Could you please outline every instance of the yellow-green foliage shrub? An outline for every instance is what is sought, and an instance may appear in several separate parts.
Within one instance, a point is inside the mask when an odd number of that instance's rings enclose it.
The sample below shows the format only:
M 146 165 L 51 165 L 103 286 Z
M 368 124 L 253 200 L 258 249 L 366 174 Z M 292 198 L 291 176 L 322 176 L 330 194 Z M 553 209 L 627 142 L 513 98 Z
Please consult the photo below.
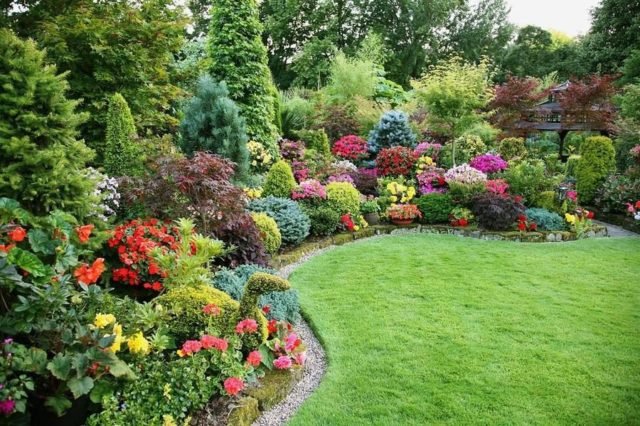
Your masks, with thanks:
M 285 160 L 280 160 L 271 167 L 267 175 L 262 194 L 263 197 L 271 196 L 283 198 L 289 198 L 293 189 L 296 187 L 296 182 L 290 165 Z
M 342 215 L 348 213 L 355 215 L 359 214 L 360 204 L 360 194 L 354 186 L 346 182 L 331 182 L 326 186 L 327 200 L 328 205 L 336 211 L 337 211 Z
M 576 169 L 581 157 L 578 155 L 571 155 L 568 159 L 566 165 L 566 171 L 565 173 L 567 177 L 575 177 Z
M 261 212 L 253 212 L 251 215 L 260 233 L 260 236 L 268 253 L 273 254 L 277 252 L 281 246 L 282 242 L 282 239 L 280 231 L 275 220 L 270 217 L 265 213 Z
M 523 138 L 510 138 L 506 138 L 499 142 L 498 151 L 500 155 L 504 160 L 508 161 L 516 159 L 521 159 L 527 156 L 527 151 L 525 143 Z
M 611 139 L 603 136 L 594 136 L 586 139 L 581 145 L 580 153 L 581 157 L 576 168 L 576 187 L 579 197 L 580 203 L 590 203 L 594 200 L 597 190 L 607 177 L 607 176 L 615 171 L 616 164 L 615 159 L 615 150 Z

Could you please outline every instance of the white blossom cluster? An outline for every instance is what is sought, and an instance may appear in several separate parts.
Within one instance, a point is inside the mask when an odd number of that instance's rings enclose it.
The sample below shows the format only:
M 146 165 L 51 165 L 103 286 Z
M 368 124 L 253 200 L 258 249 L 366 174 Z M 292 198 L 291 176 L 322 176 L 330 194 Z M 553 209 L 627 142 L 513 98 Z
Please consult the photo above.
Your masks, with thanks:
M 92 168 L 89 168 L 89 178 L 96 181 L 96 188 L 93 193 L 100 201 L 94 213 L 100 220 L 107 221 L 110 217 L 115 215 L 120 205 L 121 194 L 118 191 L 118 183 L 116 179 L 100 172 Z

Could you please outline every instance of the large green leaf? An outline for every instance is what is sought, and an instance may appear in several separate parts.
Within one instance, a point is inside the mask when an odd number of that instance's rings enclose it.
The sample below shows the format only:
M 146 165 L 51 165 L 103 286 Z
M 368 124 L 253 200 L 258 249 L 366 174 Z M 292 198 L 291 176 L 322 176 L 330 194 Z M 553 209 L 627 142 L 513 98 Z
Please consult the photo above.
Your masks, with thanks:
M 110 395 L 114 392 L 116 387 L 115 384 L 103 379 L 95 383 L 95 385 L 90 394 L 90 398 L 92 402 L 97 403 L 97 404 L 102 402 L 103 398 Z
M 41 253 L 48 255 L 51 255 L 55 253 L 56 243 L 55 241 L 50 239 L 48 234 L 44 230 L 40 229 L 31 229 L 28 233 L 28 237 L 31 247 L 34 252 Z
M 68 377 L 71 370 L 71 358 L 60 353 L 59 353 L 48 363 L 47 368 L 55 377 L 61 380 L 67 380 Z
M 7 258 L 10 263 L 26 271 L 30 274 L 36 277 L 40 277 L 45 276 L 47 269 L 41 260 L 37 256 L 32 253 L 19 248 L 15 247 L 8 254 Z
M 83 376 L 85 377 L 79 378 L 75 377 L 68 380 L 67 385 L 72 393 L 75 399 L 79 398 L 81 396 L 89 393 L 92 389 L 94 385 L 94 382 L 92 378 L 87 376 Z
M 54 395 L 47 398 L 44 405 L 50 407 L 54 411 L 57 416 L 61 416 L 68 409 L 72 406 L 71 401 L 67 398 L 61 395 Z

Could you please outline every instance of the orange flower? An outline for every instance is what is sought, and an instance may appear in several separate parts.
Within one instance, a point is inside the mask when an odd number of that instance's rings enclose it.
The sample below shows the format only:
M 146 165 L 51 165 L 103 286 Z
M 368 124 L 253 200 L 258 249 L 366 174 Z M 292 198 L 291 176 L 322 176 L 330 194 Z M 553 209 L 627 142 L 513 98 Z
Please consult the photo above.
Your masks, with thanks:
M 89 240 L 91 233 L 94 228 L 94 224 L 88 224 L 90 225 L 86 225 L 78 227 L 75 230 L 81 243 L 85 243 Z
M 88 285 L 93 284 L 98 280 L 100 276 L 105 270 L 104 262 L 104 258 L 97 258 L 90 267 L 86 263 L 82 265 L 74 271 L 74 276 L 77 278 L 78 282 Z
M 9 238 L 15 242 L 19 242 L 23 241 L 27 234 L 25 229 L 19 226 L 8 233 Z
M 10 244 L 8 245 L 0 245 L 0 251 L 7 253 L 13 248 L 15 247 L 15 244 Z

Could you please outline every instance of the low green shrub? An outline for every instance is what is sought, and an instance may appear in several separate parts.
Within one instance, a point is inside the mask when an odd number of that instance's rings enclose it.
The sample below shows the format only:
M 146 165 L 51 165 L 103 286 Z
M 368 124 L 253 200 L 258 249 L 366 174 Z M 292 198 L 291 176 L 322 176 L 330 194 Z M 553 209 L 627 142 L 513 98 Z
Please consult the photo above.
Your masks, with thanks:
M 580 152 L 581 158 L 575 170 L 576 176 L 576 186 L 580 199 L 581 203 L 589 204 L 593 201 L 600 185 L 604 182 L 608 175 L 614 172 L 616 167 L 615 156 L 615 150 L 611 139 L 603 136 L 595 136 L 585 139 L 581 146 Z
M 329 236 L 333 234 L 339 226 L 341 217 L 339 212 L 326 205 L 322 205 L 315 207 L 306 207 L 305 210 L 311 222 L 311 227 L 310 231 L 312 235 L 319 236 Z
M 525 211 L 525 214 L 529 221 L 535 222 L 539 230 L 555 231 L 564 230 L 566 229 L 565 220 L 558 214 L 543 208 L 530 208 Z
M 327 198 L 327 202 L 328 206 L 336 211 L 341 215 L 347 214 L 358 215 L 360 207 L 360 194 L 356 188 L 352 184 L 345 182 L 331 182 L 326 186 Z
M 260 297 L 258 305 L 261 309 L 268 305 L 268 310 L 265 314 L 268 319 L 285 320 L 295 324 L 300 320 L 298 296 L 297 290 L 290 289 L 285 291 L 271 292 L 265 294 Z M 235 269 L 223 269 L 217 272 L 212 282 L 214 287 L 227 293 L 236 300 L 240 300 L 243 289 L 252 274 L 256 272 L 262 272 L 272 274 L 276 274 L 276 270 L 255 265 L 242 265 Z
M 297 203 L 289 199 L 270 196 L 260 199 L 252 200 L 249 205 L 249 210 L 256 212 L 262 212 L 274 219 L 280 231 L 282 239 L 282 243 L 286 245 L 293 245 L 301 243 L 309 234 L 310 222 L 308 217 Z
M 615 174 L 608 177 L 603 183 L 599 189 L 595 201 L 596 205 L 605 212 L 627 213 L 627 203 L 633 204 L 640 199 L 640 178 L 624 175 L 619 175 Z
M 578 155 L 572 155 L 570 156 L 569 156 L 566 164 L 566 168 L 565 175 L 569 178 L 575 178 L 575 175 L 576 169 L 581 157 Z
M 507 161 L 524 158 L 527 154 L 527 150 L 525 144 L 524 138 L 516 138 L 512 137 L 510 138 L 506 138 L 499 142 L 498 151 L 501 157 Z
M 541 193 L 545 191 L 552 191 L 557 183 L 559 179 L 555 177 L 550 177 L 546 175 L 545 164 L 540 160 L 526 160 L 515 164 L 511 163 L 509 168 L 502 174 L 509 185 L 509 192 L 515 195 L 519 195 L 523 197 L 526 205 L 535 205 Z
M 278 251 L 282 243 L 282 239 L 280 231 L 275 220 L 270 217 L 265 213 L 258 213 L 254 212 L 251 215 L 260 233 L 261 238 L 268 253 L 273 254 Z
M 557 195 L 555 191 L 544 191 L 537 195 L 535 200 L 534 207 L 541 208 L 559 213 L 564 213 L 563 208 L 563 203 L 559 200 Z
M 330 146 L 329 139 L 324 129 L 320 129 L 316 130 L 303 130 L 296 132 L 297 137 L 304 142 L 307 149 L 313 150 L 321 154 L 326 157 L 331 156 L 331 150 Z
M 420 197 L 415 202 L 419 209 L 423 214 L 423 221 L 427 223 L 445 223 L 449 221 L 449 215 L 455 206 L 455 205 L 451 196 L 447 194 L 435 193 L 431 193 Z
M 263 186 L 263 196 L 265 197 L 270 196 L 284 198 L 289 198 L 293 189 L 296 187 L 296 182 L 290 165 L 284 160 L 278 161 L 270 168 Z
M 449 191 L 448 193 L 453 200 L 455 204 L 459 204 L 469 206 L 471 203 L 474 197 L 485 192 L 486 192 L 486 188 L 485 183 L 465 184 L 456 182 L 449 182 Z

